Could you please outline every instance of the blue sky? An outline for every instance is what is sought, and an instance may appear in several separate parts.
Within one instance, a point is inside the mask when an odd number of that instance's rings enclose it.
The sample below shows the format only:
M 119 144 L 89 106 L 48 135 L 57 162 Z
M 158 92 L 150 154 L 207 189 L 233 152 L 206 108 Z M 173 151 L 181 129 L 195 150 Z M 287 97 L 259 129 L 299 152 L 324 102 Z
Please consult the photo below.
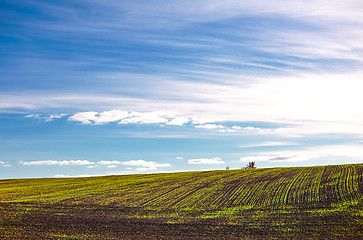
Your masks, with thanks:
M 0 37 L 1 41 L 0 68 L 0 178 L 56 177 L 146 173 L 234 168 L 240 168 L 255 160 L 257 167 L 305 166 L 335 164 L 361 163 L 363 158 L 363 70 L 363 16 L 363 3 L 357 0 L 339 1 L 334 0 L 302 1 L 257 1 L 197 1 L 106 1 L 9 1 L 5 0 L 0 3 Z

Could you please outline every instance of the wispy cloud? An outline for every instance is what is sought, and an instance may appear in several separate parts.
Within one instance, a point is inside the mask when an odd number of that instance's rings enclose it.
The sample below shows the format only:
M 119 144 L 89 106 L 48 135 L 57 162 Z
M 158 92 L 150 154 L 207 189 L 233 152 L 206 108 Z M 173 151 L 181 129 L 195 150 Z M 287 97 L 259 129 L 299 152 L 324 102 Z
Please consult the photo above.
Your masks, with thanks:
M 77 175 L 70 175 L 59 174 L 52 176 L 55 178 L 74 178 L 89 177 L 103 176 L 105 175 L 91 175 L 87 174 Z
M 109 111 L 105 111 L 99 114 L 97 118 L 96 116 L 95 119 L 89 119 L 95 121 L 95 124 L 100 124 L 105 123 L 118 121 L 125 118 L 129 116 L 129 113 L 126 111 L 113 110 Z M 73 120 L 75 120 L 75 115 L 71 117 L 73 117 Z
M 96 112 L 81 112 L 83 113 L 78 113 L 74 115 L 69 117 L 68 120 L 71 121 L 77 121 L 86 124 L 92 124 L 91 120 L 92 121 L 98 120 L 97 119 L 96 114 L 99 114 Z
M 97 162 L 97 164 L 102 165 L 110 165 L 121 164 L 121 162 L 119 161 L 101 161 Z
M 107 168 L 117 168 L 117 165 L 107 165 Z
M 55 119 L 59 119 L 67 115 L 68 114 L 52 114 L 45 116 L 43 116 L 39 114 L 28 114 L 30 115 L 26 115 L 25 117 L 30 118 L 34 118 L 47 121 L 53 121 Z
M 80 122 L 84 124 L 103 124 L 113 122 L 117 122 L 120 124 L 152 124 L 161 123 L 171 125 L 183 125 L 191 120 L 185 117 L 176 117 L 180 113 L 163 111 L 143 112 L 132 112 L 117 110 L 112 110 L 110 111 L 105 111 L 100 113 L 96 112 L 81 112 L 73 115 L 68 118 L 69 121 L 73 121 Z
M 268 155 L 250 156 L 244 157 L 239 160 L 242 162 L 249 162 L 253 161 L 258 162 L 266 162 L 264 161 L 271 162 L 287 162 L 304 161 L 308 160 L 317 156 L 307 155 L 303 155 L 299 154 L 301 155 Z
M 207 124 L 203 125 L 196 125 L 195 128 L 200 128 L 209 129 L 213 129 L 224 128 L 226 127 L 222 125 L 212 124 Z
M 8 167 L 13 166 L 8 163 L 9 162 L 0 161 L 0 166 L 4 167 Z
M 136 112 L 134 113 L 130 113 L 130 117 L 122 119 L 120 122 L 120 124 L 130 124 L 128 123 L 135 124 L 148 124 L 167 123 L 168 121 L 168 117 L 167 119 L 168 113 L 152 112 L 140 113 Z
M 341 158 L 347 160 L 361 161 L 363 157 L 363 151 L 361 146 L 357 145 L 326 145 L 324 146 L 305 147 L 299 150 L 289 150 L 261 151 L 253 155 L 247 156 L 240 159 L 241 162 L 247 162 L 251 161 L 262 162 L 296 162 L 305 161 L 313 159 L 334 158 Z
M 155 170 L 159 168 L 168 167 L 169 167 L 172 165 L 168 163 L 159 163 L 151 161 L 139 160 L 132 160 L 128 161 L 122 162 L 122 165 L 129 166 L 137 166 L 136 171 L 142 171 Z
M 187 123 L 191 121 L 189 118 L 183 117 L 176 117 L 165 124 L 169 125 L 173 125 L 182 126 Z
M 58 165 L 62 166 L 69 165 L 91 165 L 96 163 L 92 162 L 91 162 L 87 160 L 45 160 L 41 161 L 33 161 L 21 162 L 21 164 L 29 166 L 42 165 Z
M 98 125 L 113 122 L 124 125 L 129 124 L 161 124 L 160 126 L 170 125 L 171 126 L 184 126 L 189 123 L 197 129 L 216 130 L 216 132 L 225 133 L 235 133 L 237 132 L 241 134 L 285 134 L 283 133 L 291 134 L 291 129 L 283 127 L 273 128 L 264 128 L 249 126 L 242 127 L 235 125 L 228 127 L 218 123 L 224 123 L 210 118 L 201 118 L 194 116 L 189 116 L 179 112 L 165 111 L 141 112 L 130 112 L 119 110 L 110 110 L 112 111 L 96 112 L 80 112 L 70 116 L 67 121 L 73 121 L 91 125 Z
M 232 129 L 222 129 L 218 130 L 218 132 L 222 132 L 223 133 L 228 132 L 226 133 L 230 132 L 228 133 L 236 132 L 236 130 Z
M 284 146 L 290 146 L 299 145 L 298 143 L 292 142 L 284 142 L 276 141 L 273 141 L 269 142 L 264 142 L 253 144 L 239 146 L 242 148 L 246 148 L 261 147 L 267 147 Z
M 179 89 L 177 93 L 180 94 L 181 99 L 185 96 L 191 96 L 195 99 L 194 103 L 190 104 L 183 102 L 177 102 L 173 103 L 175 109 L 183 113 L 194 115 L 198 112 L 208 116 L 213 119 L 218 119 L 234 121 L 263 121 L 268 118 L 271 122 L 294 123 L 303 123 L 303 120 L 315 121 L 317 123 L 323 121 L 334 123 L 339 122 L 338 126 L 344 121 L 359 125 L 361 112 L 355 105 L 356 102 L 363 101 L 362 96 L 357 89 L 362 89 L 361 74 L 353 74 L 303 75 L 302 76 L 262 79 L 253 83 L 249 83 L 248 88 L 236 83 L 231 86 L 219 84 L 214 84 L 182 83 L 174 82 L 169 85 L 171 89 Z M 341 96 L 339 99 L 335 96 Z M 163 94 L 167 95 L 167 91 Z M 217 99 L 214 97 L 218 95 Z
M 188 164 L 224 164 L 224 161 L 221 160 L 221 158 L 202 158 L 198 159 L 190 159 L 188 160 Z

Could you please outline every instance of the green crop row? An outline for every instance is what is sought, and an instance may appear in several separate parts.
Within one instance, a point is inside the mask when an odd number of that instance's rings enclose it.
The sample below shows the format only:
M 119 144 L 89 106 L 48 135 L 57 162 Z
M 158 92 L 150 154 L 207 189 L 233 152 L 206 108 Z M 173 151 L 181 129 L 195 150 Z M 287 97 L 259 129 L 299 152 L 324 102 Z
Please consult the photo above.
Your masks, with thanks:
M 245 206 L 270 206 L 316 204 L 330 204 L 345 201 L 361 200 L 362 196 L 362 163 L 353 165 L 327 166 L 296 168 L 284 168 L 216 171 L 169 173 L 159 174 L 96 177 L 88 178 L 38 179 L 6 180 L 0 180 L 0 202 L 34 202 L 50 204 L 56 203 L 108 205 L 156 208 L 219 208 Z

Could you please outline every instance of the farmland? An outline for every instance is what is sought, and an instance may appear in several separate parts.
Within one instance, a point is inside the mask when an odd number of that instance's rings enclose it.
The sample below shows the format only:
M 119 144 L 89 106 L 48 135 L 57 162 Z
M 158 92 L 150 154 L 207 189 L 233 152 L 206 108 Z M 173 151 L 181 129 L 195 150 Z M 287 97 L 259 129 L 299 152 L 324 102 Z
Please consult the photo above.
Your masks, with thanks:
M 0 180 L 0 239 L 32 239 L 36 238 L 47 239 L 214 239 L 330 239 L 363 239 L 362 223 L 363 211 L 363 164 L 292 168 L 250 169 L 219 171 L 189 172 L 80 178 L 65 178 Z

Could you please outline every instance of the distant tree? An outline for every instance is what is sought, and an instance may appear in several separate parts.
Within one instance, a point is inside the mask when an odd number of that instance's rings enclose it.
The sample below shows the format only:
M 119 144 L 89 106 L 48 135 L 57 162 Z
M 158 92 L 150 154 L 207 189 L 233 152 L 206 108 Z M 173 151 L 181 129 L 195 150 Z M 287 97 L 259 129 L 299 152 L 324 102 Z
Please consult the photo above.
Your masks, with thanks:
M 255 169 L 256 168 L 255 163 L 255 161 L 251 162 L 249 162 L 249 164 L 244 168 L 247 169 Z
M 229 170 L 230 169 L 228 165 L 226 168 L 226 170 Z

